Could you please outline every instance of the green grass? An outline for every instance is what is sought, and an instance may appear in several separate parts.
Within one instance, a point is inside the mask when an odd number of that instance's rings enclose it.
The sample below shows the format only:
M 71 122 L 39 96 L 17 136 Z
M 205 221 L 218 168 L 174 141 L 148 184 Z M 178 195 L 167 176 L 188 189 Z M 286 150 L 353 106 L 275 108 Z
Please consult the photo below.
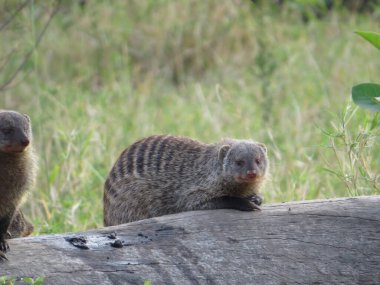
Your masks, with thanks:
M 19 280 L 15 277 L 1 276 L 0 277 L 0 285 L 13 285 L 17 282 L 16 281 L 20 281 L 16 284 L 23 284 L 38 285 L 42 285 L 44 282 L 45 277 L 41 276 L 34 279 L 35 278 L 29 277 L 24 277 Z
M 294 11 L 287 8 L 280 10 L 267 6 L 255 7 L 248 1 L 183 1 L 116 1 L 111 4 L 105 1 L 89 1 L 83 9 L 74 1 L 62 4 L 60 12 L 56 15 L 39 45 L 9 88 L 1 92 L 0 107 L 28 113 L 33 121 L 34 144 L 40 158 L 40 169 L 37 184 L 24 207 L 27 215 L 34 221 L 36 234 L 75 231 L 102 226 L 102 187 L 109 170 L 123 149 L 138 138 L 158 133 L 168 133 L 193 137 L 208 142 L 218 141 L 221 137 L 250 138 L 268 144 L 271 167 L 271 176 L 263 192 L 266 202 L 272 202 L 376 194 L 380 193 L 380 165 L 379 122 L 372 112 L 354 109 L 350 101 L 351 86 L 360 82 L 379 82 L 380 59 L 378 51 L 354 34 L 355 30 L 379 30 L 379 19 L 372 15 L 334 11 L 321 20 L 312 19 L 305 24 Z M 0 84 L 8 78 L 34 43 L 54 5 L 49 1 L 33 1 L 0 34 L 1 63 L 10 58 L 0 74 Z M 15 11 L 15 1 L 4 1 L 10 4 L 1 11 Z M 371 122 L 378 126 L 371 129 Z

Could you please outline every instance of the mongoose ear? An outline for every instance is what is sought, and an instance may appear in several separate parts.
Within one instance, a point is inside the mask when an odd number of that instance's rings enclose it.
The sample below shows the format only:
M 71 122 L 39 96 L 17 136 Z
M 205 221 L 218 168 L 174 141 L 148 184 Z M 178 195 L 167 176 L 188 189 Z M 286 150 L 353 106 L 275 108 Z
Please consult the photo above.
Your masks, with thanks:
M 267 152 L 267 148 L 265 144 L 259 143 L 258 142 L 258 146 L 262 148 L 263 149 L 266 154 Z
M 23 114 L 24 117 L 29 121 L 30 121 L 30 117 L 26 114 Z
M 226 156 L 228 151 L 229 151 L 230 147 L 229 145 L 223 145 L 219 150 L 219 152 L 218 157 L 220 162 L 223 163 L 223 161 L 225 157 Z

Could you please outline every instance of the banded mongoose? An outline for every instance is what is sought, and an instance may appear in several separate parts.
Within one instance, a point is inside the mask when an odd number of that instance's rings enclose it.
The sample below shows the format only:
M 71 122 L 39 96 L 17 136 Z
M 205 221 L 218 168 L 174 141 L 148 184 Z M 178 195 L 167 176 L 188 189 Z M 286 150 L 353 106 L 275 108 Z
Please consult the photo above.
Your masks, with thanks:
M 29 116 L 13 111 L 0 110 L 0 252 L 2 257 L 5 258 L 5 253 L 9 248 L 6 238 L 13 236 L 25 236 L 31 233 L 32 225 L 26 221 L 19 208 L 25 195 L 32 186 L 36 172 L 36 158 L 33 150 L 31 146 L 32 134 L 31 124 Z
M 122 152 L 109 174 L 104 187 L 104 222 L 105 226 L 115 225 L 158 216 L 192 210 L 213 209 L 236 209 L 244 211 L 251 211 L 258 208 L 257 203 L 261 203 L 261 198 L 256 196 L 265 178 L 268 167 L 267 150 L 264 144 L 246 140 L 226 139 L 214 144 L 206 144 L 189 138 L 166 135 L 157 135 L 145 138 L 134 143 Z

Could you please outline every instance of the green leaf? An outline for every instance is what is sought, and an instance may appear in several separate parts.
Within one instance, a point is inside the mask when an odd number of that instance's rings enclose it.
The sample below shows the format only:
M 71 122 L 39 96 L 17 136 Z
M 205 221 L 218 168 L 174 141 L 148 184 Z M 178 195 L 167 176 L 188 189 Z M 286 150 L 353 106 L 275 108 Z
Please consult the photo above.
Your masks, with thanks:
M 53 168 L 49 174 L 49 178 L 48 179 L 49 183 L 53 184 L 56 178 L 59 173 L 60 169 L 60 166 L 57 164 L 55 164 Z
M 35 285 L 42 285 L 44 282 L 45 277 L 43 276 L 38 277 L 35 281 L 34 284 Z
M 369 83 L 362 83 L 364 84 L 360 84 L 353 86 L 352 91 L 352 98 L 355 103 L 359 106 L 366 109 L 370 109 L 371 110 L 380 112 L 380 86 L 379 84 Z
M 372 130 L 376 128 L 376 127 L 380 127 L 380 113 L 376 113 L 372 121 L 371 122 L 370 130 Z
M 34 284 L 34 280 L 30 277 L 24 277 L 23 279 L 23 283 L 24 282 L 28 284 Z
M 356 31 L 356 33 L 368 41 L 373 45 L 379 49 L 380 49 L 380 34 L 372 32 L 358 31 Z
M 15 277 L 1 276 L 0 277 L 0 285 L 14 285 L 14 283 L 16 279 Z

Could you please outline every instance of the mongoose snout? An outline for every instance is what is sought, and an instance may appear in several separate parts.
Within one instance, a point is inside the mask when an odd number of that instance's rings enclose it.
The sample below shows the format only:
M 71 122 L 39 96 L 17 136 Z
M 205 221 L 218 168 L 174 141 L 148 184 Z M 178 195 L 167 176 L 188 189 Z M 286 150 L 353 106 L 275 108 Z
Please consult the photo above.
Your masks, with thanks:
M 7 144 L 1 147 L 0 151 L 7 153 L 20 153 L 26 150 L 26 149 L 30 143 L 31 142 L 27 139 L 25 139 L 17 143 L 11 144 Z
M 29 144 L 30 143 L 28 139 L 26 137 L 25 139 L 21 141 L 21 145 L 24 147 L 27 147 Z

